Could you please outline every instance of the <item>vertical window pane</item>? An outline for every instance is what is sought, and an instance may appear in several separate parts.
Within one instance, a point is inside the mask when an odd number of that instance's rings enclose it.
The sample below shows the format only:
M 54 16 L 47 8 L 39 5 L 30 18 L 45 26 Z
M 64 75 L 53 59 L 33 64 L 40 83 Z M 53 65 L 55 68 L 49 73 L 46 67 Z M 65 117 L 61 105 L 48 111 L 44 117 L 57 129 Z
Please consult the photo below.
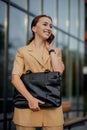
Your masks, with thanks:
M 8 51 L 9 55 L 8 57 L 9 61 L 8 62 L 9 76 L 11 76 L 12 67 L 15 54 L 18 48 L 26 44 L 26 17 L 25 13 L 23 13 L 16 9 L 12 7 L 10 9 L 10 19 L 9 23 L 10 21 L 9 30 L 9 46 Z M 9 95 L 11 94 L 13 93 L 9 93 Z
M 4 80 L 4 51 L 5 41 L 4 43 L 5 39 L 4 41 L 5 37 L 5 25 L 4 27 L 5 19 L 5 11 L 6 7 L 4 3 L 2 2 L 0 2 L 0 90 L 3 90 L 1 91 L 0 92 L 0 98 L 3 97 L 3 92 L 4 84 L 3 86 Z
M 79 22 L 78 9 L 78 0 L 72 0 L 74 1 L 70 0 L 70 33 L 75 36 L 78 37 L 78 32 Z M 73 8 L 74 6 L 74 10 Z
M 62 29 L 67 32 L 68 32 L 69 28 L 69 5 L 68 0 L 64 1 L 66 0 L 57 0 L 59 1 L 58 4 L 58 27 Z M 63 8 L 63 12 L 62 10 Z
M 29 16 L 29 40 L 32 36 L 31 25 L 31 23 L 34 18 L 35 17 Z
M 69 57 L 72 62 L 69 64 L 72 66 L 71 69 L 72 70 L 70 74 L 71 80 L 70 87 L 71 85 L 72 91 L 72 96 L 74 96 L 78 95 L 79 81 L 79 63 L 78 65 L 79 59 L 79 44 L 78 40 L 76 40 L 72 38 L 70 38 L 70 44 L 69 48 L 70 50 L 70 54 L 69 56 L 71 57 Z M 75 35 L 73 36 L 78 37 L 79 35 L 79 11 L 78 0 L 77 1 L 75 0 L 71 1 L 73 0 L 70 0 L 70 34 Z M 74 6 L 74 10 L 73 8 Z
M 43 10 L 44 14 L 51 16 L 53 20 L 53 24 L 56 25 L 57 25 L 57 11 L 56 4 L 56 0 L 43 0 Z M 50 4 L 50 5 L 49 6 L 49 4 Z
M 69 59 L 68 61 L 69 57 L 69 53 L 68 55 L 69 51 L 68 47 L 69 43 L 69 36 L 66 34 L 60 31 L 58 31 L 58 38 L 57 36 L 58 40 L 58 44 L 61 49 L 62 49 L 63 57 L 64 64 L 66 69 L 65 69 L 64 73 L 63 86 L 62 84 L 63 88 L 63 92 L 66 97 L 69 97 L 69 94 L 71 94 L 71 90 L 70 92 L 69 90 L 68 86 L 69 88 L 69 84 L 70 78 L 69 80 L 70 76 L 69 78 L 69 71 L 70 73 L 69 68 L 71 67 L 68 67 L 69 63 Z M 64 0 L 60 1 L 62 0 L 58 0 L 58 28 L 59 28 L 68 33 L 69 31 L 69 1 L 67 0 L 66 1 Z M 63 8 L 63 12 L 62 10 Z
M 85 23 L 84 20 L 85 20 L 84 11 L 85 10 L 84 7 L 84 2 L 81 0 L 80 0 L 79 4 L 80 2 L 80 8 L 79 6 L 80 12 L 79 10 L 80 15 L 79 22 L 80 34 L 80 36 L 79 36 L 81 40 L 85 41 L 84 40 L 84 33 L 85 29 L 84 26 L 85 28 L 84 23 Z
M 41 13 L 41 0 L 29 0 L 29 11 L 36 15 L 42 14 Z
M 5 77 L 5 73 L 6 69 L 5 68 L 5 63 L 4 65 L 5 61 L 4 58 L 5 60 L 5 54 L 4 56 L 5 52 L 5 28 L 6 30 L 5 25 L 6 22 L 5 19 L 6 14 L 5 16 L 6 11 L 6 7 L 5 2 L 4 4 L 1 0 L 0 2 L 0 91 L 1 89 L 0 94 L 0 105 L 1 103 L 0 111 L 2 114 L 4 107 L 3 109 L 4 104 L 3 106 L 5 99 L 5 84 L 4 86 L 5 82 L 5 78 L 3 77 Z

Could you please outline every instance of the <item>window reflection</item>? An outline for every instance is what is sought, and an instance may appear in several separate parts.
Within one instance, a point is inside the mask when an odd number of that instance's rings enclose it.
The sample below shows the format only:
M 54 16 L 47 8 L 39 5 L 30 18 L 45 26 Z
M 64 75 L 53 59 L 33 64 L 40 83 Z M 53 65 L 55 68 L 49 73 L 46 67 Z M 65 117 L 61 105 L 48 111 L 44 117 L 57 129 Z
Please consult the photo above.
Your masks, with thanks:
M 10 9 L 10 18 L 9 33 L 9 41 L 8 56 L 9 54 L 8 61 L 8 66 L 9 74 L 8 76 L 10 81 L 11 76 L 12 66 L 13 66 L 13 62 L 16 52 L 18 48 L 25 45 L 26 43 L 26 36 L 27 32 L 26 34 L 27 28 L 26 30 L 27 19 L 26 14 L 21 12 L 21 11 L 18 10 L 12 7 Z
M 41 14 L 41 2 L 43 1 L 39 0 L 29 0 L 29 11 L 36 15 L 37 15 Z
M 69 31 L 69 23 L 70 25 L 69 21 L 70 23 L 69 18 L 69 10 L 70 12 L 69 7 L 69 2 L 70 1 L 66 0 L 66 3 L 65 0 L 61 0 L 63 1 L 59 0 L 58 5 L 58 27 L 62 29 L 67 32 Z M 63 8 L 64 11 L 62 11 Z
M 27 9 L 27 0 L 11 0 L 9 1 L 13 2 L 19 6 L 25 9 Z
M 57 8 L 56 0 L 52 1 L 54 0 L 43 0 L 43 12 L 48 15 L 52 17 L 53 21 L 53 24 L 57 26 L 57 10 L 56 12 Z M 48 3 L 50 3 L 50 6 L 48 6 Z
M 25 45 L 26 39 L 26 27 L 25 29 L 26 23 L 24 22 L 27 22 L 26 14 L 23 13 L 16 9 L 12 7 L 11 7 L 10 11 L 11 9 L 10 14 L 10 20 L 9 35 L 9 41 L 12 46 L 11 51 L 13 53 L 15 53 L 16 49 L 21 46 L 24 45 Z
M 1 91 L 0 92 L 0 98 L 4 97 L 3 96 L 4 83 L 3 85 L 4 81 L 4 49 L 5 41 L 4 43 L 5 39 L 4 41 L 5 37 L 5 30 L 4 26 L 5 16 L 5 9 L 6 7 L 4 3 L 2 2 L 0 2 L 0 90 L 3 90 Z
M 29 18 L 29 34 L 28 38 L 29 40 L 32 36 L 31 25 L 31 23 L 34 18 L 35 17 L 31 16 Z

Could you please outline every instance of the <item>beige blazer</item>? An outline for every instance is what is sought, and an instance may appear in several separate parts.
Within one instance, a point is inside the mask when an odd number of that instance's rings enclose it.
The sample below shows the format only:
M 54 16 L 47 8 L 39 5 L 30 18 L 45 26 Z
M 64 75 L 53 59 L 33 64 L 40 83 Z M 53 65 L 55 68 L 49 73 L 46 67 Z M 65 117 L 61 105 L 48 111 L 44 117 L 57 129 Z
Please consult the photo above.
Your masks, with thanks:
M 41 56 L 42 55 L 38 53 L 32 43 L 29 45 L 25 46 L 18 49 L 15 57 L 13 67 L 12 74 L 16 74 L 20 76 L 28 70 L 31 70 L 33 72 L 37 72 L 46 71 L 44 70 L 48 69 L 52 71 L 53 69 L 51 63 L 50 57 L 48 52 L 46 48 L 44 48 L 43 55 Z M 21 109 L 15 108 L 14 110 L 14 114 L 13 119 L 14 123 L 19 125 L 26 126 L 57 126 L 63 125 L 64 121 L 63 117 L 62 106 L 61 106 L 57 108 L 48 108 L 42 109 L 39 111 L 33 111 L 29 109 Z M 61 57 L 61 50 L 57 48 L 55 50 L 57 55 L 59 56 L 57 57 Z

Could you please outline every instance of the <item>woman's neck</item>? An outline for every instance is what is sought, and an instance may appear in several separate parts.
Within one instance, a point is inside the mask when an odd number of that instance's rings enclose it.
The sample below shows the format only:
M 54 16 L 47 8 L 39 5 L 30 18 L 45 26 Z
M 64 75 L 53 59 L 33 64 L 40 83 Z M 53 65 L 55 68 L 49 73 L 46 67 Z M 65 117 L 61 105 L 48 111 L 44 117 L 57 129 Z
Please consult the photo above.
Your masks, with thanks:
M 45 41 L 35 39 L 33 42 L 33 43 L 35 47 L 41 49 L 39 48 L 44 48 L 45 43 L 43 42 Z

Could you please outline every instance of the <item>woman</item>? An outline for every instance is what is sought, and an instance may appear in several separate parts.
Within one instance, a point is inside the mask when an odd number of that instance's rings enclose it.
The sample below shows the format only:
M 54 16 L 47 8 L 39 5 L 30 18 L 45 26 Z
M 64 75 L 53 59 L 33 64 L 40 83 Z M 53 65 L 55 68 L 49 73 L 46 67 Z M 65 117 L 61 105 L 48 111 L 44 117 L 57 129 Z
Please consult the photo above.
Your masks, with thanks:
M 26 89 L 23 83 L 20 78 L 20 76 L 28 70 L 30 70 L 33 72 L 42 72 L 48 69 L 51 71 L 58 71 L 61 73 L 63 73 L 64 67 L 62 60 L 61 54 L 61 50 L 57 48 L 53 48 L 53 42 L 54 44 L 53 40 L 50 45 L 47 41 L 47 40 L 50 36 L 52 33 L 52 18 L 46 15 L 40 15 L 36 17 L 35 17 L 31 25 L 32 35 L 33 35 L 31 39 L 28 41 L 27 45 L 18 49 L 15 57 L 14 64 L 12 72 L 12 82 L 13 84 L 20 93 L 27 99 L 29 107 L 29 109 L 23 109 L 15 108 L 14 111 L 14 115 L 13 120 L 16 125 L 16 129 L 19 130 L 35 130 L 36 127 L 41 126 L 42 126 L 43 130 L 63 130 L 63 122 L 64 124 L 62 108 L 61 106 L 57 108 L 47 108 L 41 109 L 38 104 L 40 104 L 38 103 L 44 104 L 44 102 L 33 97 Z

